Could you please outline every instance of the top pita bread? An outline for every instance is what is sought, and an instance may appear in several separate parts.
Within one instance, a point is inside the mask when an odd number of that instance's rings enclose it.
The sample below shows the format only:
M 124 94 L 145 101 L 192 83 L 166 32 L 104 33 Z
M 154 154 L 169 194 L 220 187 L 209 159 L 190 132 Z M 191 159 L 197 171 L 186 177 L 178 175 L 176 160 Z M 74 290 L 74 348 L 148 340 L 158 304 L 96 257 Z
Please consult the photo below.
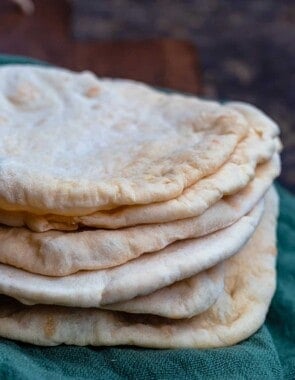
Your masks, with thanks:
M 280 144 L 279 139 L 267 136 L 267 127 L 263 133 L 268 137 L 260 138 L 259 123 L 257 131 L 251 129 L 247 137 L 238 146 L 228 160 L 216 173 L 201 179 L 195 184 L 187 188 L 179 197 L 166 201 L 143 205 L 125 206 L 107 211 L 98 211 L 89 215 L 71 217 L 51 214 L 43 215 L 36 215 L 29 212 L 0 210 L 0 223 L 10 226 L 18 227 L 25 226 L 36 232 L 44 232 L 52 229 L 61 230 L 76 230 L 80 226 L 114 229 L 142 224 L 163 223 L 198 216 L 220 199 L 225 195 L 233 194 L 244 188 L 255 175 L 255 168 L 257 164 L 267 161 L 274 155 L 275 160 L 279 161 L 278 155 L 273 153 L 280 150 Z
M 62 215 L 81 215 L 122 205 L 142 204 L 167 200 L 181 194 L 183 190 L 206 175 L 214 173 L 229 157 L 239 141 L 245 137 L 249 128 L 243 115 L 227 106 L 186 96 L 163 94 L 141 84 L 122 80 L 100 80 L 87 71 L 79 74 L 62 69 L 31 66 L 10 65 L 0 68 L 0 127 L 0 208 L 8 210 L 23 210 L 43 214 L 51 212 Z
M 0 210 L 0 223 L 16 227 L 26 226 L 37 232 L 44 232 L 52 229 L 61 230 L 74 230 L 81 226 L 88 226 L 98 228 L 107 228 L 111 229 L 149 223 L 162 223 L 191 217 L 199 215 L 225 195 L 231 194 L 240 190 L 254 177 L 256 165 L 270 159 L 274 152 L 280 150 L 280 141 L 276 138 L 278 131 L 276 124 L 254 107 L 239 103 L 229 103 L 227 107 L 239 109 L 244 115 L 250 129 L 246 138 L 239 143 L 227 162 L 213 174 L 200 180 L 184 190 L 184 192 L 174 199 L 166 201 L 149 204 L 120 207 L 109 211 L 98 211 L 88 215 L 72 216 L 67 216 L 52 214 L 38 215 L 22 211 Z

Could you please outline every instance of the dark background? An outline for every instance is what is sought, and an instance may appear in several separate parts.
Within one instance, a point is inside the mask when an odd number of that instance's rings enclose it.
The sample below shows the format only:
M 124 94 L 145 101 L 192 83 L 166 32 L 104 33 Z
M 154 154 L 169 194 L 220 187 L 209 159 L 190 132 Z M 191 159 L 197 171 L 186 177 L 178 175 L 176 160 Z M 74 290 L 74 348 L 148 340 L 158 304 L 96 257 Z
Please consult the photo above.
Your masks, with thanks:
M 280 181 L 295 193 L 295 1 L 264 0 L 260 1 L 224 0 L 159 0 L 155 1 L 115 0 L 35 0 L 35 12 L 29 16 L 24 16 L 10 0 L 0 0 L 0 52 L 24 54 L 48 60 L 57 64 L 80 70 L 88 68 L 100 75 L 127 77 L 144 81 L 156 85 L 194 93 L 202 96 L 223 99 L 243 100 L 254 104 L 266 112 L 278 122 L 282 130 L 282 137 L 284 145 L 283 158 L 283 172 Z

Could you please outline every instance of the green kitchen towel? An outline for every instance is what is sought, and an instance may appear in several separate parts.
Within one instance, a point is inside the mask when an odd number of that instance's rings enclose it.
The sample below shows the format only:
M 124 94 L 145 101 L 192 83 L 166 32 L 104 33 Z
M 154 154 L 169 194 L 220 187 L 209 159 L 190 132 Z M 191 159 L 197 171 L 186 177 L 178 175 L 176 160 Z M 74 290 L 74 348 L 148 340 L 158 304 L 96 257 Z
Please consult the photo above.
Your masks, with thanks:
M 38 347 L 0 338 L 0 379 L 38 380 L 89 379 L 137 379 L 142 380 L 165 379 L 220 379 L 224 380 L 235 379 L 267 380 L 276 379 L 295 379 L 295 197 L 281 187 L 277 186 L 281 202 L 278 229 L 278 287 L 265 324 L 250 338 L 232 347 L 206 350 L 183 349 L 173 350 L 157 350 L 132 347 L 76 347 L 72 346 Z M 37 63 L 33 60 L 20 57 L 0 56 L 0 63 Z

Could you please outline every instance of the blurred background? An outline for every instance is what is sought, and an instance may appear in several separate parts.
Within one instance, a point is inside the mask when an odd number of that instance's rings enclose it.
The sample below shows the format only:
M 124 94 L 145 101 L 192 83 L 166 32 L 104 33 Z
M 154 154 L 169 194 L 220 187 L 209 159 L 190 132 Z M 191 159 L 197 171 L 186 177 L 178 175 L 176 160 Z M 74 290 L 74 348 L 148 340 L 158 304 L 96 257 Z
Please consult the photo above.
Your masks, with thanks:
M 88 0 L 0 0 L 0 53 L 25 55 L 77 70 L 90 69 L 99 75 L 130 78 L 143 81 L 153 85 L 196 94 L 205 97 L 227 100 L 232 99 L 250 102 L 268 113 L 281 127 L 284 146 L 283 157 L 283 173 L 279 181 L 295 193 L 295 0 L 288 0 L 218 0 Z

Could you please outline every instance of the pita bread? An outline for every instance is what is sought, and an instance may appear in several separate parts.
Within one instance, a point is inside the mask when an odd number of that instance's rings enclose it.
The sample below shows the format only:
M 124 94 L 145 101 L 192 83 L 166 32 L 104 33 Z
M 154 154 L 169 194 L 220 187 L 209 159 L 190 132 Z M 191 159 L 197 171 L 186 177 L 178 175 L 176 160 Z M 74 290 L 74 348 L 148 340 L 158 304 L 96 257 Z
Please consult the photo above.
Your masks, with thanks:
M 268 198 L 265 215 L 260 225 L 251 239 L 241 252 L 229 259 L 226 265 L 225 291 L 213 307 L 200 315 L 190 319 L 174 320 L 146 315 L 138 315 L 92 309 L 69 308 L 53 306 L 25 306 L 11 300 L 3 300 L 0 311 L 0 334 L 6 338 L 15 339 L 40 345 L 56 345 L 64 343 L 78 345 L 136 345 L 145 347 L 164 348 L 178 348 L 183 347 L 202 348 L 221 347 L 235 344 L 253 334 L 263 323 L 272 297 L 275 289 L 275 258 L 276 254 L 275 237 L 276 218 L 278 209 L 276 196 L 272 193 Z
M 175 241 L 200 237 L 231 225 L 251 210 L 270 186 L 275 176 L 279 175 L 280 167 L 279 159 L 276 155 L 271 161 L 259 166 L 256 172 L 256 177 L 245 189 L 238 193 L 220 200 L 212 206 L 200 216 L 163 224 L 156 224 L 137 226 L 129 228 L 114 230 L 97 230 L 68 233 L 57 231 L 52 231 L 41 233 L 32 232 L 24 228 L 14 228 L 0 227 L 0 262 L 20 268 L 35 273 L 53 276 L 65 276 L 83 270 L 104 269 L 123 264 L 140 256 L 145 253 L 159 251 Z
M 258 134 L 266 136 L 273 136 L 279 134 L 279 129 L 277 124 L 263 112 L 254 106 L 250 104 L 242 102 L 233 101 L 227 103 L 228 106 L 244 115 L 250 125 L 255 125 L 255 129 Z
M 187 96 L 165 94 L 136 82 L 120 80 L 99 79 L 89 72 L 77 73 L 58 68 L 16 65 L 7 65 L 0 68 L 1 133 L 0 138 L 0 208 L 7 210 L 20 210 L 38 214 L 53 213 L 61 215 L 81 215 L 125 205 L 142 204 L 167 200 L 180 195 L 184 189 L 205 176 L 213 173 L 229 158 L 239 141 L 245 137 L 249 128 L 245 118 L 239 113 L 224 105 Z
M 0 294 L 8 295 L 19 300 L 23 303 L 33 304 L 38 303 L 85 307 L 97 307 L 107 304 L 129 300 L 140 295 L 146 295 L 164 287 L 194 275 L 213 266 L 236 253 L 252 235 L 260 219 L 263 209 L 262 200 L 252 211 L 230 227 L 198 239 L 192 239 L 175 243 L 158 252 L 150 253 L 142 256 L 125 264 L 114 268 L 96 271 L 80 272 L 64 277 L 50 277 L 34 274 L 9 266 L 0 264 Z
M 227 163 L 222 166 L 217 172 L 208 177 L 202 179 L 192 186 L 186 189 L 181 195 L 174 199 L 168 201 L 144 205 L 122 207 L 108 211 L 95 212 L 95 213 L 88 215 L 72 217 L 61 216 L 52 214 L 46 215 L 37 215 L 24 212 L 20 212 L 0 210 L 0 222 L 6 225 L 18 227 L 25 226 L 34 231 L 39 232 L 47 231 L 52 229 L 61 230 L 76 230 L 80 226 L 87 226 L 95 228 L 104 228 L 113 229 L 141 224 L 162 223 L 198 216 L 224 196 L 237 192 L 246 186 L 255 176 L 255 168 L 258 163 L 262 163 L 270 159 L 275 151 L 280 150 L 279 140 L 266 137 L 262 139 L 252 130 L 244 141 L 239 145 L 231 156 Z
M 129 313 L 142 314 L 147 314 L 156 315 L 172 319 L 190 318 L 207 310 L 213 305 L 224 290 L 224 263 L 222 262 L 209 269 L 201 272 L 187 279 L 175 283 L 167 287 L 165 287 L 145 296 L 139 296 L 128 301 L 105 305 L 101 308 L 111 310 L 124 311 Z
M 118 303 L 110 304 L 102 306 L 102 309 L 127 311 L 133 313 L 147 313 L 173 319 L 189 318 L 205 311 L 213 305 L 223 291 L 224 287 L 224 266 L 222 262 L 209 269 L 189 278 L 175 283 L 169 286 L 158 290 L 149 295 L 145 296 L 137 297 L 129 301 Z M 0 305 L 1 303 L 1 294 L 0 296 Z

